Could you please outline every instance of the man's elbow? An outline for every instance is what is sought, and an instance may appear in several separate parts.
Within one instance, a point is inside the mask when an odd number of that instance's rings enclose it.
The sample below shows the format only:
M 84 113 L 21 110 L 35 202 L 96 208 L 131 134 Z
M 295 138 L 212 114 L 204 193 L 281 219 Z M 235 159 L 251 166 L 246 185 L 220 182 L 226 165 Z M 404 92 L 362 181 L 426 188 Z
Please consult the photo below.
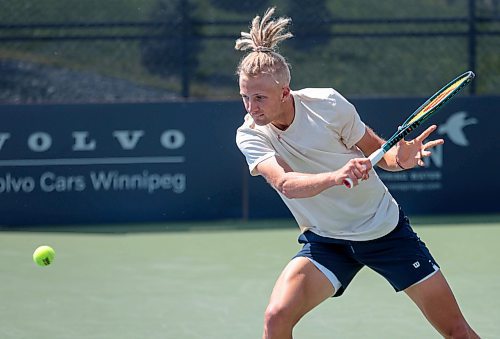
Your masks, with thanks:
M 293 199 L 301 197 L 296 194 L 297 192 L 293 189 L 292 185 L 289 180 L 288 181 L 286 177 L 283 177 L 279 179 L 273 184 L 272 182 L 271 184 L 275 189 L 277 191 L 287 198 L 288 199 Z

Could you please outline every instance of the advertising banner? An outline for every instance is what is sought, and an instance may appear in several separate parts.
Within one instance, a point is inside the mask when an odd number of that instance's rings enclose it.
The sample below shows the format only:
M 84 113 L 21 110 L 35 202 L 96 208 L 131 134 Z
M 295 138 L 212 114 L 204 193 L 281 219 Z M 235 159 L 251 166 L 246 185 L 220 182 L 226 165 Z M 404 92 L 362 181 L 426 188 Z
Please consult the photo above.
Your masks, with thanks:
M 457 97 L 448 103 L 426 123 L 405 139 L 410 140 L 415 137 L 431 124 L 436 124 L 440 127 L 431 135 L 432 139 L 444 138 L 445 144 L 435 148 L 431 157 L 425 159 L 426 163 L 424 167 L 401 172 L 388 172 L 377 168 L 377 173 L 406 212 L 413 214 L 439 214 L 500 213 L 498 193 L 500 189 L 500 180 L 497 178 L 500 166 L 500 137 L 495 127 L 500 123 L 500 97 Z M 375 99 L 354 99 L 350 100 L 355 106 L 362 120 L 378 134 L 385 139 L 390 138 L 404 120 L 427 99 L 425 98 L 377 98 Z M 249 205 L 250 217 L 291 217 L 278 196 L 261 177 L 249 179 Z M 265 192 L 276 195 L 275 197 L 267 196 Z
M 163 103 L 159 104 L 13 106 L 1 106 L 2 125 L 0 131 L 0 225 L 99 223 L 174 220 L 193 220 L 222 218 L 241 218 L 242 174 L 242 160 L 235 149 L 234 132 L 242 116 L 241 103 L 208 104 L 202 103 Z
M 496 213 L 500 212 L 497 196 L 500 184 L 496 174 L 500 165 L 498 143 L 500 139 L 495 127 L 500 121 L 500 97 L 458 97 L 449 102 L 424 125 L 410 135 L 407 140 L 414 138 L 432 124 L 438 124 L 438 129 L 431 135 L 430 139 L 444 138 L 445 144 L 435 148 L 431 157 L 425 159 L 425 166 L 408 171 L 396 172 L 376 171 L 394 196 L 408 213 L 422 214 L 481 213 Z M 385 138 L 389 138 L 397 127 L 411 112 L 422 104 L 425 99 L 379 99 L 375 100 L 362 100 L 355 102 L 358 110 L 367 124 L 372 127 Z
M 103 223 L 262 218 L 287 218 L 291 215 L 275 191 L 260 177 L 250 177 L 243 157 L 235 145 L 235 130 L 242 123 L 244 114 L 241 102 L 174 102 L 174 103 L 78 105 L 0 105 L 1 124 L 0 129 L 0 225 L 14 226 L 18 225 L 95 224 Z M 431 137 L 445 139 L 445 144 L 436 148 L 424 167 L 402 172 L 376 171 L 393 195 L 409 214 L 499 213 L 497 193 L 500 189 L 497 173 L 500 166 L 497 126 L 500 122 L 500 97 L 463 97 L 451 101 L 426 124 L 435 123 L 440 127 Z M 426 99 L 420 98 L 389 98 L 385 99 L 352 99 L 363 121 L 385 139 L 390 137 L 400 123 Z M 409 137 L 415 137 L 424 126 Z

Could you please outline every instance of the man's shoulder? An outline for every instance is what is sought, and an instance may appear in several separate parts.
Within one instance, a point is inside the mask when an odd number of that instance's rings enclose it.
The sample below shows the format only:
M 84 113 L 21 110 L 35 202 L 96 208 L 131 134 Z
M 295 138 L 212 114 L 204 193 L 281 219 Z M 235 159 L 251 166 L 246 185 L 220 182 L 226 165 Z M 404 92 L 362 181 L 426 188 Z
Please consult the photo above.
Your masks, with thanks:
M 340 95 L 335 89 L 331 88 L 305 88 L 300 90 L 292 91 L 292 94 L 297 96 L 301 99 L 305 101 L 320 100 L 333 100 Z
M 256 133 L 260 130 L 259 126 L 254 121 L 250 114 L 247 113 L 244 117 L 244 121 L 243 122 L 237 130 L 237 133 Z
M 354 106 L 343 96 L 338 91 L 333 88 L 307 88 L 297 91 L 293 91 L 292 93 L 297 99 L 297 100 L 305 105 L 322 112 L 321 115 L 335 114 L 337 116 L 344 113 L 350 115 L 355 109 L 353 110 Z
M 256 124 L 250 114 L 246 114 L 243 122 L 237 130 L 237 142 L 243 140 L 241 139 L 246 139 L 254 137 L 261 138 L 267 135 L 267 126 L 260 126 Z

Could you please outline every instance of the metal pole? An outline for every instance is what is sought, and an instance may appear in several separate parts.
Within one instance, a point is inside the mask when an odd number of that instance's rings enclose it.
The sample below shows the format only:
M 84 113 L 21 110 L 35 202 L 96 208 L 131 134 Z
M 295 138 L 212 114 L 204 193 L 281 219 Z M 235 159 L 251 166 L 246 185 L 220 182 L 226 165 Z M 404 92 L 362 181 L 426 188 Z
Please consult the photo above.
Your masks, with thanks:
M 181 64 L 182 69 L 181 73 L 182 81 L 182 96 L 185 98 L 189 98 L 190 93 L 189 72 L 189 49 L 190 43 L 189 39 L 191 38 L 188 27 L 189 23 L 189 16 L 187 0 L 181 0 L 182 29 L 181 38 Z
M 476 0 L 469 0 L 469 8 L 468 23 L 469 27 L 468 32 L 468 57 L 469 69 L 476 73 L 476 59 L 477 55 L 476 48 L 476 40 L 477 36 L 476 27 Z M 471 95 L 476 95 L 476 82 L 472 81 L 470 85 L 469 90 Z

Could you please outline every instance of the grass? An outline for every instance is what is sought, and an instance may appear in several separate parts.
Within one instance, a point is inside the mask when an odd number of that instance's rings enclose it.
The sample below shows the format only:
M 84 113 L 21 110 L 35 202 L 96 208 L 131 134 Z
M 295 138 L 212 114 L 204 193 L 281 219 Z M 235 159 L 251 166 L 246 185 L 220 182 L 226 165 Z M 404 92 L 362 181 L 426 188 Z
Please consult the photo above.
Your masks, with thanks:
M 73 229 L 44 232 L 2 232 L 0 239 L 0 274 L 2 278 L 0 297 L 1 338 L 135 338 L 243 338 L 257 338 L 261 336 L 262 317 L 271 289 L 279 272 L 300 246 L 296 243 L 297 231 L 292 220 L 240 223 L 227 222 L 218 223 L 175 224 L 151 225 L 144 225 L 146 232 L 116 233 L 91 233 L 89 227 L 84 234 Z M 415 229 L 431 249 L 453 289 L 466 316 L 475 329 L 485 338 L 499 338 L 500 269 L 497 263 L 500 251 L 497 241 L 500 237 L 500 219 L 487 216 L 475 223 L 471 217 L 467 223 L 455 224 L 439 218 L 435 224 L 429 217 L 414 217 Z M 329 300 L 306 316 L 295 329 L 296 338 L 440 338 L 404 294 L 396 294 L 383 278 L 364 268 L 343 297 Z M 57 257 L 53 265 L 43 268 L 35 266 L 31 259 L 32 251 L 42 243 L 55 247 Z

